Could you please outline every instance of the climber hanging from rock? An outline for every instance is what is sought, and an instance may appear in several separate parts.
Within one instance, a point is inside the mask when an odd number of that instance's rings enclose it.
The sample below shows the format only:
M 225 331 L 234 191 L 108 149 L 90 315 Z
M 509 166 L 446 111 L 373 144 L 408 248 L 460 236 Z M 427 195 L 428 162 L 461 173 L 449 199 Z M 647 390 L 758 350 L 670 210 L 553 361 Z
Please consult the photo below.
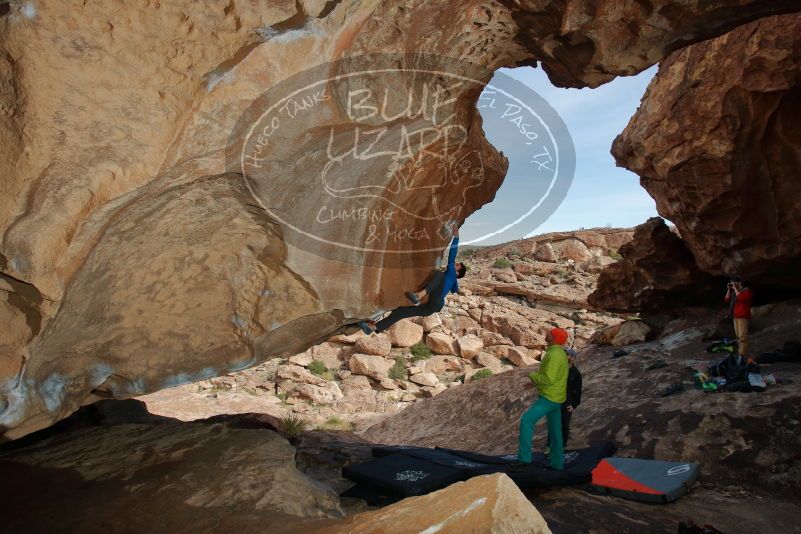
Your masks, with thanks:
M 369 322 L 361 321 L 357 324 L 368 336 L 374 332 L 383 332 L 394 324 L 403 319 L 418 316 L 428 316 L 441 311 L 445 304 L 445 299 L 448 293 L 458 293 L 457 279 L 464 277 L 468 268 L 462 263 L 456 261 L 459 239 L 459 229 L 455 222 L 451 222 L 450 227 L 454 237 L 451 243 L 447 265 L 445 271 L 438 271 L 421 291 L 417 292 L 408 291 L 404 294 L 415 305 L 396 308 L 387 317 L 377 322 Z

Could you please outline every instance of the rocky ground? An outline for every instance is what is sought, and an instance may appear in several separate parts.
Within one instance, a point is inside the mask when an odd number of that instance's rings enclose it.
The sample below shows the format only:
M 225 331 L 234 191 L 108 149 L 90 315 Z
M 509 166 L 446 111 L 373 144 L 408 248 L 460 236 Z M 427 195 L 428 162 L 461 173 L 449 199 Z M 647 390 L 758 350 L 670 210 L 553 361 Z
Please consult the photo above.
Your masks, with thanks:
M 463 251 L 462 259 L 471 266 L 468 274 L 460 283 L 460 295 L 450 295 L 443 311 L 430 317 L 401 321 L 386 333 L 366 337 L 361 331 L 336 336 L 295 356 L 274 359 L 252 369 L 161 391 L 142 397 L 152 412 L 188 421 L 223 414 L 258 412 L 284 418 L 292 414 L 305 420 L 310 426 L 329 429 L 362 429 L 421 400 L 484 377 L 536 364 L 545 345 L 544 330 L 557 325 L 573 333 L 576 348 L 584 346 L 597 330 L 621 323 L 621 316 L 588 309 L 587 297 L 595 290 L 600 270 L 620 259 L 616 251 L 634 235 L 630 229 L 596 229 L 550 234 L 484 249 Z M 646 335 L 641 325 L 627 325 L 614 342 L 621 345 Z
M 148 414 L 140 401 L 103 401 L 44 431 L 5 445 L 0 452 L 0 499 L 10 511 L 3 519 L 10 528 L 34 532 L 61 530 L 82 531 L 214 532 L 221 524 L 245 533 L 268 529 L 272 532 L 417 532 L 459 519 L 480 495 L 493 505 L 477 510 L 468 523 L 476 531 L 516 532 L 674 533 L 680 520 L 712 525 L 726 533 L 801 532 L 801 508 L 792 494 L 801 483 L 801 402 L 801 363 L 780 363 L 762 367 L 780 381 L 763 393 L 706 393 L 693 388 L 691 371 L 717 359 L 704 351 L 707 339 L 727 334 L 728 324 L 717 315 L 701 311 L 669 324 L 659 339 L 627 345 L 625 357 L 611 358 L 616 346 L 589 344 L 579 352 L 578 364 L 586 380 L 583 400 L 573 419 L 570 447 L 578 447 L 604 439 L 618 443 L 618 455 L 700 462 L 702 475 L 689 494 L 671 505 L 649 505 L 589 494 L 580 487 L 528 492 L 524 496 L 502 477 L 486 477 L 427 496 L 374 510 L 360 500 L 336 498 L 351 483 L 340 476 L 343 465 L 368 460 L 372 443 L 439 445 L 496 453 L 515 451 L 518 417 L 537 396 L 526 375 L 533 367 L 521 368 L 456 387 L 420 401 L 361 432 L 310 430 L 282 438 L 276 430 L 287 433 L 279 418 L 265 414 L 226 415 L 190 422 Z M 801 300 L 755 308 L 752 339 L 754 354 L 776 349 L 786 341 L 801 338 Z M 664 389 L 681 382 L 685 390 L 663 398 Z M 40 513 L 42 498 L 53 504 L 46 515 Z M 461 532 L 466 528 L 454 522 L 450 531 Z M 156 512 L 161 519 L 155 527 L 151 517 Z M 534 445 L 544 445 L 540 432 Z M 606 334 L 624 329 L 614 325 Z
M 4 504 L 3 525 L 9 532 L 99 532 L 216 533 L 223 530 L 237 532 L 314 533 L 427 532 L 550 532 L 540 513 L 505 475 L 483 476 L 422 497 L 408 499 L 376 511 L 340 502 L 336 491 L 342 484 L 338 472 L 343 463 L 368 459 L 370 447 L 363 439 L 320 432 L 306 434 L 292 445 L 274 430 L 274 419 L 258 414 L 223 416 L 190 423 L 148 414 L 140 401 L 106 401 L 84 408 L 59 424 L 0 448 L 0 498 Z M 47 503 L 46 514 L 42 510 L 42 501 Z
M 706 340 L 728 333 L 729 326 L 717 314 L 701 313 L 671 323 L 659 339 L 627 346 L 628 355 L 612 359 L 614 348 L 592 344 L 579 352 L 578 365 L 586 382 L 581 405 L 572 419 L 570 446 L 578 447 L 601 440 L 614 440 L 619 446 L 617 455 L 700 462 L 702 475 L 692 494 L 669 506 L 642 505 L 613 498 L 592 496 L 579 489 L 568 488 L 531 495 L 554 532 L 675 532 L 678 522 L 688 516 L 697 523 L 710 523 L 724 532 L 800 532 L 801 509 L 793 491 L 801 485 L 801 363 L 783 363 L 763 366 L 763 373 L 772 374 L 782 382 L 761 393 L 705 393 L 693 387 L 691 369 L 702 369 L 718 358 L 705 352 Z M 498 453 L 516 450 L 518 417 L 536 397 L 524 368 L 423 402 L 368 429 L 363 436 L 375 442 L 443 446 Z M 801 338 L 801 302 L 795 301 L 755 308 L 751 349 L 754 354 L 775 350 L 786 341 Z M 685 389 L 669 397 L 661 397 L 666 388 L 680 382 Z M 541 432 L 534 444 L 544 445 Z

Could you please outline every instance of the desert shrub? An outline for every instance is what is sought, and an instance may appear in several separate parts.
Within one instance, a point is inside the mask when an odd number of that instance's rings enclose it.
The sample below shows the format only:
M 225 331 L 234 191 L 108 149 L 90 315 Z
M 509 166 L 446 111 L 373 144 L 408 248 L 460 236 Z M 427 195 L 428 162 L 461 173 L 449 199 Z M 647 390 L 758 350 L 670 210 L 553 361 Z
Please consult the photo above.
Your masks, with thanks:
M 410 347 L 410 349 L 412 356 L 412 361 L 416 362 L 418 361 L 427 359 L 431 357 L 432 353 L 430 349 L 424 342 L 421 341 Z
M 609 253 L 609 257 L 617 261 L 621 260 L 622 259 L 622 255 L 616 250 L 610 250 Z
M 402 380 L 406 378 L 405 358 L 401 357 L 397 357 L 395 360 L 395 364 L 389 369 L 388 374 L 389 378 L 397 380 Z
M 331 416 L 323 423 L 317 427 L 320 430 L 353 430 L 353 424 L 342 419 L 336 416 Z
M 503 269 L 511 267 L 511 262 L 505 257 L 500 257 L 495 260 L 493 264 L 493 268 L 499 269 Z
M 327 368 L 324 362 L 317 360 L 313 360 L 307 367 L 310 372 L 318 376 L 319 376 L 326 372 Z
M 333 380 L 333 375 L 323 362 L 317 360 L 313 360 L 307 368 L 311 373 L 327 380 Z
M 280 420 L 278 429 L 280 434 L 287 439 L 291 440 L 297 437 L 308 428 L 308 424 L 306 420 L 294 414 L 290 414 Z
M 508 254 L 511 257 L 515 257 L 520 256 L 520 252 L 516 247 L 512 247 L 514 248 L 511 248 Z
M 474 374 L 472 376 L 472 381 L 480 380 L 489 377 L 493 375 L 493 371 L 490 369 L 486 368 L 478 371 Z
M 279 393 L 275 393 L 276 397 L 280 399 L 282 404 L 286 405 L 287 403 L 288 394 L 285 392 L 281 392 Z

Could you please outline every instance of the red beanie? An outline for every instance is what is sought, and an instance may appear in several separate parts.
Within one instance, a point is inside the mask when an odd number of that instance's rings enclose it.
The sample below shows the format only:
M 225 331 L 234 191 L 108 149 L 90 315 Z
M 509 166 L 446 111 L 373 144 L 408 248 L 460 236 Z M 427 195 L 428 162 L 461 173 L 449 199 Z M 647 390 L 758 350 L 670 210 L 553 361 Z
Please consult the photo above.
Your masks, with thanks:
M 560 345 L 564 345 L 568 340 L 568 333 L 564 330 L 560 328 L 554 328 L 550 330 L 550 332 L 553 338 L 554 343 Z

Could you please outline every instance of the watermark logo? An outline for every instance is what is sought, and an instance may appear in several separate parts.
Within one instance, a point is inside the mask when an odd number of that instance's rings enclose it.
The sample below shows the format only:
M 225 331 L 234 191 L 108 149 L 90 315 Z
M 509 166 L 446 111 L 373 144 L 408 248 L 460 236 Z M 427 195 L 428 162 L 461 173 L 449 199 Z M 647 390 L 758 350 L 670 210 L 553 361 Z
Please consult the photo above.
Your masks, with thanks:
M 415 55 L 374 55 L 346 59 L 304 71 L 269 88 L 241 117 L 231 136 L 226 156 L 227 169 L 242 176 L 257 204 L 282 226 L 287 244 L 332 259 L 368 265 L 420 266 L 450 242 L 452 227 L 493 198 L 507 170 L 507 159 L 483 137 L 482 114 L 490 125 L 510 131 L 510 158 L 526 158 L 531 168 L 531 184 L 523 190 L 529 197 L 511 224 L 518 224 L 539 210 L 546 218 L 565 194 L 575 166 L 571 143 L 565 144 L 567 130 L 550 107 L 530 89 L 508 77 L 495 76 L 491 85 L 486 85 L 492 74 L 478 66 L 450 59 Z

